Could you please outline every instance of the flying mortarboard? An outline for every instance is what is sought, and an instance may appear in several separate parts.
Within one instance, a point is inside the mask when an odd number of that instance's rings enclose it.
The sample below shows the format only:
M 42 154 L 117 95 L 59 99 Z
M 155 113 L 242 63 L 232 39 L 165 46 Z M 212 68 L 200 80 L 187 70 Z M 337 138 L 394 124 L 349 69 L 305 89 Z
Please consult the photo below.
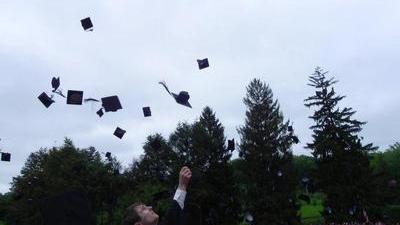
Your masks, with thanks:
M 111 158 L 111 152 L 106 152 L 105 156 L 108 158 Z
M 51 83 L 53 89 L 52 92 L 57 94 L 65 98 L 65 96 L 62 92 L 61 90 L 58 90 L 60 85 L 60 77 L 53 77 Z
M 144 116 L 145 117 L 150 117 L 151 115 L 151 111 L 150 107 L 144 107 L 142 108 Z
M 95 113 L 100 117 L 102 117 L 104 114 L 102 107 L 101 109 L 100 109 Z
M 68 90 L 67 97 L 67 104 L 78 105 L 82 105 L 83 97 L 83 91 L 72 90 Z
M 297 136 L 292 136 L 292 139 L 295 144 L 298 144 L 299 142 L 299 140 Z
M 120 109 L 122 109 L 121 103 L 120 102 L 118 96 L 111 96 L 102 98 L 101 97 L 102 105 L 104 108 L 105 112 L 110 112 L 110 111 L 114 112 Z
M 11 154 L 10 153 L 6 153 L 2 152 L 1 155 L 1 161 L 5 161 L 10 162 L 11 158 Z
M 88 18 L 85 18 L 81 20 L 81 24 L 84 30 L 86 31 L 90 30 L 88 31 L 93 31 L 93 25 L 91 20 L 90 17 L 86 17 Z
M 59 87 L 60 85 L 60 78 L 53 77 L 51 82 L 53 90 L 54 93 Z
M 209 67 L 209 65 L 208 58 L 204 58 L 206 59 L 198 60 L 197 60 L 200 71 L 201 70 L 205 68 Z
M 55 101 L 44 92 L 38 96 L 38 98 L 47 109 L 51 104 L 53 104 Z
M 188 101 L 190 97 L 188 92 L 186 91 L 181 91 L 179 94 L 171 93 L 168 88 L 165 82 L 159 82 L 159 84 L 163 85 L 166 90 L 170 95 L 174 97 L 175 101 L 179 104 L 186 106 L 190 108 L 192 108 L 189 102 Z
M 292 126 L 288 126 L 288 130 L 289 132 L 293 132 L 293 127 Z
M 126 132 L 126 131 L 118 127 L 117 127 L 115 131 L 114 130 L 114 135 L 119 138 L 122 139 L 122 138 Z
M 232 140 L 228 140 L 228 150 L 233 151 L 235 150 L 235 143 L 233 138 Z

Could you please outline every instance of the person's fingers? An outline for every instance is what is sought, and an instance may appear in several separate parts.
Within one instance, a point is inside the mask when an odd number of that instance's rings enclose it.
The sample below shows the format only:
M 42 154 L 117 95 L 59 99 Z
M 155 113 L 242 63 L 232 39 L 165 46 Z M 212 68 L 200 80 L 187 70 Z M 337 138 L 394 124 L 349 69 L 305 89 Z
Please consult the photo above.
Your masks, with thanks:
M 190 173 L 190 172 L 186 170 L 186 171 L 183 172 L 183 174 L 186 178 Z

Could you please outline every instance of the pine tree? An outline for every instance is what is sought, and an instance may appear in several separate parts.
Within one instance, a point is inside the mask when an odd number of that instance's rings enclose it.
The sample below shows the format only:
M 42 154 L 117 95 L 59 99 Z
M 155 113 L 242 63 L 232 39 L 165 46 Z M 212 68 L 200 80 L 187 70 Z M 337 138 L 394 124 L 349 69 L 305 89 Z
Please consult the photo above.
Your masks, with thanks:
M 231 151 L 227 149 L 225 144 L 226 140 L 224 133 L 224 128 L 215 115 L 215 114 L 210 107 L 205 107 L 199 119 L 193 126 L 193 136 L 194 158 L 200 160 L 199 164 L 204 172 L 201 183 L 203 183 L 203 187 L 207 190 L 201 200 L 205 224 L 212 225 L 234 224 L 237 220 L 238 210 L 238 203 L 236 198 L 237 194 L 234 188 L 233 172 L 228 163 L 232 155 Z
M 144 182 L 151 181 L 157 181 L 162 182 L 167 180 L 172 172 L 172 163 L 175 159 L 176 155 L 172 150 L 165 139 L 163 138 L 161 134 L 147 136 L 147 140 L 143 147 L 145 153 L 141 156 L 141 160 L 136 162 L 138 168 L 137 172 L 138 172 L 136 179 L 140 182 L 140 181 Z
M 315 73 L 309 77 L 309 85 L 316 89 L 315 95 L 308 97 L 305 101 L 305 106 L 310 107 L 315 107 L 316 109 L 313 115 L 309 117 L 314 120 L 315 124 L 311 128 L 313 131 L 313 142 L 307 144 L 307 148 L 311 150 L 317 165 L 316 177 L 317 185 L 327 196 L 325 203 L 326 210 L 324 216 L 328 222 L 332 221 L 339 222 L 355 220 L 363 221 L 362 211 L 373 206 L 372 202 L 374 189 L 372 172 L 369 166 L 369 162 L 368 153 L 377 149 L 371 144 L 363 145 L 361 142 L 362 138 L 358 135 L 365 123 L 352 118 L 355 112 L 352 108 L 345 107 L 342 109 L 338 107 L 338 103 L 345 97 L 336 94 L 333 86 L 337 81 L 332 78 L 326 78 L 327 73 L 320 68 L 316 68 Z
M 187 203 L 189 213 L 199 220 L 191 218 L 190 220 L 191 224 L 201 221 L 201 224 L 213 225 L 216 224 L 234 224 L 237 222 L 238 208 L 237 195 L 234 188 L 233 171 L 229 165 L 229 161 L 232 154 L 225 144 L 224 128 L 217 118 L 211 108 L 205 107 L 198 121 L 191 124 L 182 123 L 178 125 L 177 130 L 170 136 L 170 142 L 173 149 L 178 155 L 178 160 L 177 165 L 186 165 L 190 167 L 192 171 L 192 178 L 189 189 Z
M 262 82 L 258 79 L 254 79 L 247 88 L 247 93 L 244 102 L 247 107 L 245 125 L 240 127 L 238 131 L 241 137 L 241 141 L 239 155 L 244 161 L 244 171 L 250 184 L 245 195 L 247 201 L 244 210 L 249 211 L 254 217 L 255 224 L 294 224 L 298 223 L 297 210 L 295 203 L 295 190 L 296 186 L 295 175 L 293 171 L 291 146 L 297 139 L 290 130 L 288 132 L 289 121 L 284 122 L 284 119 L 277 101 L 273 99 L 273 93 L 269 86 Z

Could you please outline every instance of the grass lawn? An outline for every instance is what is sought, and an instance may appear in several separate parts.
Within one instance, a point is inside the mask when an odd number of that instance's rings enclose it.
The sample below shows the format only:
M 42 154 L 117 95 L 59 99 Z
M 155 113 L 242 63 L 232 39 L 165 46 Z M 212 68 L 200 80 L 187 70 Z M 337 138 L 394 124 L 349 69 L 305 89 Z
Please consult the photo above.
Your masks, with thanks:
M 299 201 L 301 202 L 301 206 L 298 213 L 300 216 L 302 224 L 310 224 L 323 223 L 323 218 L 321 215 L 322 210 L 323 212 L 322 200 L 323 196 L 319 193 L 316 193 L 309 197 L 311 197 L 311 203 L 309 204 L 303 201 Z

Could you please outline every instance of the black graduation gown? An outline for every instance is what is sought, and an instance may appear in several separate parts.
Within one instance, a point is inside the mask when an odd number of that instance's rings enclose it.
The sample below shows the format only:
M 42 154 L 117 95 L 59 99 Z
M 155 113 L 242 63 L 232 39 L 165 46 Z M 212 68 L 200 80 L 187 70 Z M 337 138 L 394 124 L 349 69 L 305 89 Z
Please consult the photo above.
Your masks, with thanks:
M 171 204 L 164 217 L 161 221 L 160 225 L 183 225 L 183 211 L 176 200 L 172 200 Z

